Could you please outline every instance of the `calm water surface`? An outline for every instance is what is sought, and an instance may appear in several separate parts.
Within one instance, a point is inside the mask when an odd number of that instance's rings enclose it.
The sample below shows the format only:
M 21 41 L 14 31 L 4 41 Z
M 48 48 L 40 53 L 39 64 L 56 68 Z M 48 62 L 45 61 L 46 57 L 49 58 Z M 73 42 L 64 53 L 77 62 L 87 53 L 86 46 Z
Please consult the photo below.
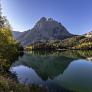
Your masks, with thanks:
M 65 51 L 63 52 L 27 52 L 14 63 L 12 65 L 10 69 L 11 72 L 16 74 L 17 78 L 20 84 L 21 83 L 26 85 L 30 84 L 34 84 L 47 87 L 49 91 L 50 92 L 84 92 L 92 92 L 92 51 Z

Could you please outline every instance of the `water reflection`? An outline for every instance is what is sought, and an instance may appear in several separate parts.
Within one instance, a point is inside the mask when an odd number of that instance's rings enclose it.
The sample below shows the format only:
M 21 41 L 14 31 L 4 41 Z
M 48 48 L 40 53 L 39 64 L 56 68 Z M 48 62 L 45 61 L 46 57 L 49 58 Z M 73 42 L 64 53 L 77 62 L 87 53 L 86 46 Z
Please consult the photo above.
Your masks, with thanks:
M 86 52 L 84 51 L 66 51 L 64 52 L 52 52 L 48 54 L 41 54 L 41 55 L 37 53 L 33 52 L 34 53 L 25 53 L 23 57 L 19 58 L 19 60 L 15 62 L 12 66 L 10 70 L 12 72 L 16 72 L 17 77 L 20 83 L 27 84 L 34 84 L 46 86 L 49 88 L 49 92 L 68 92 L 70 91 L 66 91 L 65 88 L 69 90 L 72 90 L 76 92 L 88 92 L 92 91 L 92 64 L 91 59 L 92 53 L 91 51 Z M 54 90 L 56 91 L 53 91 Z
M 38 84 L 42 84 L 43 82 L 39 76 L 38 76 L 34 70 L 25 66 L 21 65 L 20 66 L 12 68 L 11 71 L 13 71 L 11 72 L 16 71 L 16 73 L 18 76 L 17 77 L 20 83 L 27 84 L 31 84 L 29 83 L 34 84 L 32 83 Z
M 92 91 L 92 62 L 88 62 L 85 60 L 81 60 L 83 59 L 79 60 L 81 59 L 74 61 L 71 63 L 70 64 L 66 70 L 64 72 L 62 76 L 59 76 L 55 79 L 58 84 L 62 86 L 63 85 L 65 87 L 69 89 L 76 90 L 78 92 L 78 91 L 81 92 L 88 92 Z

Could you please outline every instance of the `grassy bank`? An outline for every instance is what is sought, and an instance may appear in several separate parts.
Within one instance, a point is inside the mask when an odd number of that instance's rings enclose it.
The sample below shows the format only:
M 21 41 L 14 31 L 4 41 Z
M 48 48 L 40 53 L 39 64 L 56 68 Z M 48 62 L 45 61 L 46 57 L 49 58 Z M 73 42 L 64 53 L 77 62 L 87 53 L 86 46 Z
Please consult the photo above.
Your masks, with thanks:
M 0 75 L 0 92 L 47 92 L 47 89 L 46 88 L 34 85 L 30 85 L 28 86 L 20 84 L 16 82 L 11 78 L 10 78 L 8 74 L 3 74 L 5 75 Z

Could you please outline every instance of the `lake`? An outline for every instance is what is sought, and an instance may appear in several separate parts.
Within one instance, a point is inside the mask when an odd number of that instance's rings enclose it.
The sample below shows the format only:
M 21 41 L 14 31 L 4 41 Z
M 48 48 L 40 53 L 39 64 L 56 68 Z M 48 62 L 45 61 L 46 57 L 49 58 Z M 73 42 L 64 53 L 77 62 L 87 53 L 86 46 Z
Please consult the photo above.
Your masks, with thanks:
M 25 52 L 23 56 L 21 57 L 19 57 L 19 59 L 13 63 L 10 69 L 11 73 L 15 73 L 17 77 L 18 82 L 22 84 L 29 85 L 29 84 L 33 84 L 41 86 L 46 87 L 48 88 L 48 92 L 91 92 L 92 90 L 92 51 L 47 51 L 32 51 L 28 52 Z

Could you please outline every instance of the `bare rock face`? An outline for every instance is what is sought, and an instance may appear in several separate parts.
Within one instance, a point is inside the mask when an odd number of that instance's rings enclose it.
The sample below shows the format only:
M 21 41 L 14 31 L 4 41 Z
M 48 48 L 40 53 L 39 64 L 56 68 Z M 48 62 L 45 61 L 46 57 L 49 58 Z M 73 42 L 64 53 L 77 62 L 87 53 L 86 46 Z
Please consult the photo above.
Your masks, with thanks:
M 70 37 L 74 36 L 73 35 L 67 31 L 67 29 L 60 23 L 56 21 L 51 18 L 46 19 L 45 17 L 42 17 L 31 30 L 26 31 L 22 33 L 22 35 L 17 38 L 23 45 L 27 45 L 40 41 L 55 40 L 60 40 Z

